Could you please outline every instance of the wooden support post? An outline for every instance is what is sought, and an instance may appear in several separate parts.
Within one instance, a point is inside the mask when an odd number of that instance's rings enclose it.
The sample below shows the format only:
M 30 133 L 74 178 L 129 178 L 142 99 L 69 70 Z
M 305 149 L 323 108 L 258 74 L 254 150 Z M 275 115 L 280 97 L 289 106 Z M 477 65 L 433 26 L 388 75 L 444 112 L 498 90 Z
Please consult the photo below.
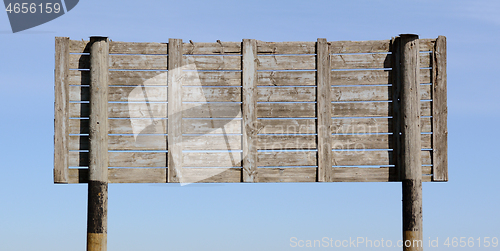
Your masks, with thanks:
M 318 153 L 317 151 L 318 167 L 317 178 L 319 182 L 327 182 L 331 181 L 330 173 L 332 172 L 332 164 L 331 125 L 332 121 L 331 117 L 331 98 L 330 91 L 331 87 L 330 82 L 330 74 L 331 70 L 330 65 L 329 47 L 326 39 L 322 38 L 318 38 L 316 46 L 316 50 L 317 54 L 316 59 L 317 77 L 316 75 L 317 93 L 317 141 Z
M 257 103 L 257 45 L 256 40 L 252 39 L 243 39 L 242 62 L 243 73 L 242 74 L 242 109 L 243 125 L 242 138 L 243 160 L 242 182 L 258 182 L 257 167 L 257 111 L 256 109 Z
M 87 251 L 103 251 L 107 250 L 107 213 L 108 191 L 108 78 L 109 56 L 109 47 L 108 38 L 104 37 L 91 37 L 90 40 L 91 45 L 90 50 L 90 105 L 89 128 L 89 156 L 88 205 L 87 246 Z
M 168 48 L 168 127 L 168 152 L 167 156 L 168 164 L 168 182 L 176 183 L 181 182 L 182 176 L 182 97 L 182 82 L 181 84 L 183 47 L 182 39 L 169 39 Z
M 400 68 L 401 84 L 400 88 L 401 92 L 401 118 L 402 140 L 401 144 L 402 164 L 402 186 L 403 208 L 403 250 L 408 251 L 419 251 L 423 250 L 422 220 L 422 172 L 421 149 L 420 107 L 420 82 L 419 75 L 420 71 L 419 54 L 419 42 L 418 35 L 408 34 L 400 35 L 400 55 L 401 63 Z
M 439 36 L 436 41 L 435 46 L 433 51 L 432 64 L 433 69 L 432 74 L 433 93 L 432 112 L 433 117 L 432 120 L 433 164 L 433 181 L 448 181 L 447 137 L 447 79 L 446 64 L 447 60 L 446 45 L 446 37 L 442 36 Z
M 55 95 L 54 112 L 55 116 L 54 125 L 54 183 L 68 183 L 68 143 L 69 121 L 69 86 L 68 82 L 69 66 L 69 37 L 56 37 L 55 42 Z
M 402 121 L 401 114 L 401 56 L 400 37 L 396 37 L 391 40 L 392 64 L 391 76 L 392 82 L 392 98 L 393 116 L 392 120 L 393 138 L 393 163 L 396 169 L 396 176 L 398 181 L 402 181 L 402 165 L 401 134 L 401 123 Z

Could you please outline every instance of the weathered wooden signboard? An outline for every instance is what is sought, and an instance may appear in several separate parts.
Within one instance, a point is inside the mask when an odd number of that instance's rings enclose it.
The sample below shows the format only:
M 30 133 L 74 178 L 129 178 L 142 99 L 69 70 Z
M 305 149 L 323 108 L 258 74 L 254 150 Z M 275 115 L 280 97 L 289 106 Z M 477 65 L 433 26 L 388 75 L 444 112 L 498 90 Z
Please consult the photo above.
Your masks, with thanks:
M 107 190 L 107 183 L 135 183 L 256 182 L 375 182 L 402 181 L 404 210 L 413 207 L 410 211 L 415 214 L 421 206 L 411 202 L 421 200 L 421 181 L 447 181 L 446 38 L 441 36 L 436 39 L 420 39 L 415 35 L 402 35 L 389 40 L 373 41 L 343 41 L 329 42 L 322 38 L 314 42 L 265 42 L 245 38 L 242 42 L 186 43 L 179 39 L 170 39 L 168 43 L 141 43 L 115 42 L 103 37 L 93 37 L 88 41 L 77 41 L 62 37 L 56 37 L 55 96 L 55 138 L 54 183 L 89 183 L 89 241 L 101 241 L 99 233 L 105 233 L 105 219 L 91 225 L 91 212 L 107 201 L 107 192 L 104 198 L 95 198 L 91 194 Z M 421 239 L 421 222 L 404 221 L 405 239 Z

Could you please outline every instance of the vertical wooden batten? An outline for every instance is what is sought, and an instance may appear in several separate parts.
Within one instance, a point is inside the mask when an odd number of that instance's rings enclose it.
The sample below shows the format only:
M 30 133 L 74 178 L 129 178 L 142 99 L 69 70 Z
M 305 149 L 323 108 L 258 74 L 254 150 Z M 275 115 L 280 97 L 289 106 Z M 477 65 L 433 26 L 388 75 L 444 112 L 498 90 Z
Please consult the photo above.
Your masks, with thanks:
M 257 105 L 257 43 L 255 39 L 243 39 L 242 58 L 242 66 L 243 70 L 242 75 L 242 113 L 243 117 L 242 144 L 243 153 L 242 182 L 258 182 L 257 165 L 257 113 L 256 109 Z
M 68 143 L 69 121 L 69 86 L 68 82 L 69 66 L 69 37 L 55 37 L 55 70 L 54 74 L 55 80 L 55 84 L 54 123 L 54 183 L 68 183 Z
M 182 39 L 169 39 L 168 48 L 168 118 L 168 140 L 167 144 L 168 150 L 167 158 L 168 164 L 168 182 L 176 183 L 181 182 L 182 176 L 182 85 L 181 81 L 182 73 L 182 68 L 183 46 Z
M 419 251 L 423 250 L 422 219 L 422 171 L 421 148 L 420 107 L 420 83 L 419 42 L 418 35 L 408 34 L 400 35 L 400 57 L 401 63 L 400 67 L 401 113 L 401 129 L 402 133 L 401 138 L 402 177 L 403 218 L 403 250 L 408 251 Z
M 316 74 L 317 94 L 316 93 L 317 101 L 317 141 L 318 153 L 317 151 L 318 167 L 317 178 L 319 182 L 329 182 L 331 179 L 330 175 L 332 167 L 332 158 L 331 131 L 330 127 L 332 123 L 331 120 L 331 98 L 330 91 L 331 87 L 330 80 L 330 63 L 329 46 L 326 39 L 322 38 L 318 38 L 316 45 L 316 66 L 317 70 Z
M 90 105 L 89 128 L 89 161 L 88 168 L 89 172 L 88 187 L 88 212 L 87 235 L 87 251 L 102 251 L 107 249 L 107 213 L 108 191 L 108 83 L 109 53 L 109 41 L 107 37 L 90 37 Z
M 392 97 L 393 117 L 392 121 L 393 139 L 393 162 L 395 166 L 397 174 L 396 176 L 398 181 L 402 181 L 402 168 L 401 145 L 401 120 L 402 122 L 401 113 L 401 55 L 400 38 L 396 37 L 391 40 L 392 64 L 391 76 L 392 80 Z
M 448 181 L 448 176 L 447 137 L 448 133 L 447 128 L 447 73 L 446 69 L 447 65 L 446 41 L 446 37 L 442 36 L 439 36 L 436 41 L 432 57 L 432 82 L 433 86 L 432 119 L 432 129 L 433 133 L 432 137 L 433 151 L 433 181 Z

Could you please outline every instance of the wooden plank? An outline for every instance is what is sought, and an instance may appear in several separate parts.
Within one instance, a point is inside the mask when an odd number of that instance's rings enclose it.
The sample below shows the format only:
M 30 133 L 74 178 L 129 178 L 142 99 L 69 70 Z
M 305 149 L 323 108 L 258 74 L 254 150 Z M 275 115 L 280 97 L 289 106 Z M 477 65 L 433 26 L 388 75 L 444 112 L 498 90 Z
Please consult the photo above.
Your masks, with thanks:
M 257 87 L 257 101 L 262 102 L 289 102 L 312 101 L 316 101 L 316 87 Z
M 88 45 L 89 40 L 85 40 L 81 39 L 83 40 L 69 40 L 69 53 L 88 53 L 90 52 L 90 48 Z
M 243 39 L 243 50 L 242 57 L 243 61 L 242 86 L 243 91 L 242 100 L 243 101 L 242 106 L 242 123 L 243 127 L 242 132 L 242 146 L 243 154 L 242 177 L 242 182 L 258 182 L 257 163 L 257 149 L 258 145 L 257 140 L 257 131 L 254 125 L 257 121 L 257 70 L 258 66 L 257 61 L 257 41 L 253 39 Z
M 242 168 L 184 168 L 182 174 L 183 172 L 183 177 L 182 182 L 185 183 L 230 183 L 241 182 L 242 172 Z
M 392 54 L 340 54 L 336 55 L 330 55 L 331 61 L 331 65 L 332 69 L 371 69 L 390 68 L 392 67 L 391 62 Z
M 332 96 L 330 93 L 331 89 L 330 76 L 330 60 L 329 47 L 326 39 L 318 39 L 316 44 L 317 60 L 316 64 L 317 68 L 317 91 L 318 91 L 316 107 L 317 111 L 317 151 L 318 156 L 317 158 L 318 162 L 317 177 L 319 182 L 326 182 L 330 181 L 330 169 L 332 165 L 331 160 L 331 109 Z
M 200 56 L 197 55 L 193 56 L 183 56 L 184 61 L 184 65 L 194 64 L 197 70 L 241 70 L 241 56 L 204 56 L 206 55 Z
M 134 135 L 110 135 L 108 141 L 108 148 L 106 149 L 113 150 L 167 150 L 166 145 L 166 135 L 139 135 L 135 137 Z M 70 135 L 69 138 L 69 150 L 89 150 L 89 136 L 84 136 Z
M 108 96 L 108 101 L 115 102 L 167 102 L 167 87 L 152 87 L 138 86 L 136 87 L 109 87 Z M 89 91 L 90 87 L 70 86 L 70 101 L 90 101 L 90 93 Z
M 166 167 L 167 153 L 165 152 L 112 152 L 114 151 L 108 153 L 109 157 L 109 161 L 108 166 L 111 167 Z M 69 151 L 69 166 L 74 167 L 83 167 L 88 166 L 88 152 L 81 152 Z
M 345 87 L 341 86 L 339 87 L 331 87 L 331 100 L 334 101 L 381 101 L 392 100 L 392 86 L 353 86 Z M 426 100 L 431 98 L 431 85 L 420 85 L 420 99 Z
M 447 65 L 447 58 L 446 37 L 440 35 L 437 39 L 433 56 L 433 65 L 435 66 L 433 70 L 433 100 L 432 104 L 433 118 L 433 154 L 434 160 L 433 181 L 448 181 L 448 162 L 447 149 L 448 151 L 447 137 L 448 133 L 447 128 L 447 73 L 446 69 Z
M 68 156 L 65 154 L 68 149 L 68 133 L 70 129 L 69 120 L 69 97 L 68 74 L 69 70 L 68 66 L 70 41 L 68 37 L 55 37 L 55 53 L 54 90 L 55 94 L 54 111 L 54 183 L 68 183 Z
M 392 70 L 392 74 L 391 78 L 393 85 L 392 98 L 393 102 L 392 106 L 393 112 L 393 123 L 392 127 L 393 135 L 393 157 L 393 161 L 395 166 L 396 172 L 396 176 L 397 180 L 402 180 L 402 157 L 401 126 L 402 122 L 401 107 L 401 87 L 402 89 L 401 80 L 401 52 L 402 48 L 401 43 L 401 37 L 396 37 L 391 39 L 392 46 L 393 62 Z
M 286 103 L 257 103 L 257 116 L 264 118 L 270 118 L 277 117 L 275 118 L 293 117 L 297 118 L 302 117 L 315 117 L 316 114 L 315 109 L 316 103 L 298 103 L 288 102 Z
M 183 56 L 182 57 L 183 49 L 182 39 L 169 39 L 168 49 L 169 53 L 168 60 L 168 103 L 168 165 L 168 182 L 180 182 L 182 169 L 182 152 L 183 148 L 182 123 L 182 117 L 183 113 L 182 108 L 182 98 L 183 94 L 182 85 L 180 78 L 182 76 Z
M 258 61 L 258 65 L 257 69 L 260 70 L 311 70 L 315 69 L 316 65 L 316 57 L 313 55 L 304 55 L 296 56 L 298 55 L 288 56 L 277 55 L 269 56 L 261 55 L 257 57 Z
M 392 102 L 356 102 L 350 103 L 332 102 L 332 117 L 366 117 L 370 116 L 376 117 L 383 116 L 381 117 L 391 116 L 393 112 L 392 106 Z M 432 102 L 426 101 L 421 103 L 421 116 L 431 116 L 430 106 Z
M 166 168 L 109 168 L 108 182 L 111 183 L 166 183 Z M 70 183 L 88 183 L 88 169 L 69 169 Z
M 109 69 L 118 69 L 125 70 L 123 69 L 138 70 L 167 70 L 167 66 L 168 58 L 166 55 L 110 55 Z M 70 69 L 89 69 L 90 65 L 90 55 L 70 54 L 70 60 L 69 65 Z
M 332 151 L 332 160 L 333 166 L 353 166 L 376 165 L 394 165 L 393 151 Z M 432 164 L 431 151 L 425 150 L 422 153 L 422 164 L 428 165 Z
M 183 152 L 183 166 L 186 167 L 241 167 L 242 156 L 242 152 L 231 152 Z
M 259 176 L 259 182 L 314 182 L 317 180 L 316 173 L 316 168 L 311 168 L 258 168 Z
M 316 133 L 316 119 L 259 119 L 256 125 L 258 129 L 258 134 L 297 134 L 297 133 L 301 134 Z
M 257 135 L 257 148 L 260 150 L 270 150 L 291 149 L 316 149 L 317 145 L 316 139 L 316 135 Z
M 110 41 L 109 46 L 109 53 L 114 54 L 168 54 L 168 48 L 167 43 L 156 43 L 144 42 L 140 43 L 134 42 L 120 42 Z M 88 41 L 82 40 L 70 40 L 70 53 L 90 53 L 90 48 L 88 45 Z
M 185 118 L 237 118 L 241 117 L 241 103 L 235 103 L 182 103 L 182 116 Z
M 394 167 L 383 167 L 379 168 L 332 168 L 333 177 L 331 182 L 379 182 L 396 181 L 396 171 Z
M 341 134 L 332 135 L 332 148 L 335 150 L 352 150 L 375 149 L 393 149 L 393 142 L 392 135 L 388 134 L 349 134 L 345 135 Z M 431 134 L 423 134 L 420 136 L 421 140 L 421 145 L 422 149 L 431 149 Z
M 393 83 L 391 73 L 392 75 L 392 70 L 359 70 L 355 71 L 331 71 L 331 85 L 372 85 L 391 84 Z M 420 72 L 421 79 L 420 83 L 430 83 L 431 69 L 421 69 Z
M 183 44 L 183 54 L 191 55 L 202 54 L 200 55 L 221 54 L 241 54 L 241 42 L 222 42 L 218 40 L 216 43 L 208 43 L 192 42 Z
M 316 54 L 315 42 L 271 42 L 257 41 L 257 52 L 260 54 Z
M 314 71 L 262 71 L 257 73 L 258 81 L 258 86 L 292 86 L 296 85 L 305 86 L 312 86 L 316 85 L 316 72 Z
M 258 160 L 257 162 L 258 166 L 275 166 L 273 167 L 280 166 L 317 166 L 317 155 L 316 151 L 267 151 L 265 152 L 258 152 Z
M 182 126 L 182 130 L 183 134 L 233 134 L 242 132 L 242 120 L 238 119 L 183 119 Z
M 183 72 L 183 85 L 206 86 L 241 86 L 242 73 L 235 71 L 197 71 L 193 73 L 191 72 Z
M 332 120 L 332 133 L 335 134 L 358 133 L 382 133 L 393 132 L 393 119 L 389 118 L 336 118 Z M 421 132 L 432 132 L 431 118 L 425 117 L 421 119 Z
M 108 119 L 109 126 L 108 124 L 109 129 L 108 133 L 111 134 L 167 134 L 167 120 L 165 119 Z M 89 119 L 70 119 L 69 122 L 70 131 L 68 132 L 71 134 L 89 134 Z
M 419 50 L 420 52 L 425 51 L 434 51 L 434 46 L 436 42 L 436 39 L 419 39 Z
M 242 136 L 238 135 L 207 135 L 193 136 L 189 136 L 183 135 L 183 149 L 186 150 L 242 150 Z
M 109 118 L 165 118 L 167 114 L 167 103 L 149 103 L 149 105 L 146 103 L 109 103 L 108 108 L 108 112 Z M 70 118 L 88 117 L 90 109 L 88 103 L 70 103 Z
M 182 100 L 185 102 L 241 102 L 241 95 L 242 89 L 239 87 L 206 87 L 196 86 L 194 87 L 183 87 L 183 95 Z
M 330 53 L 334 54 L 349 53 L 374 53 L 389 52 L 390 48 L 390 40 L 373 40 L 369 41 L 338 41 L 330 42 Z

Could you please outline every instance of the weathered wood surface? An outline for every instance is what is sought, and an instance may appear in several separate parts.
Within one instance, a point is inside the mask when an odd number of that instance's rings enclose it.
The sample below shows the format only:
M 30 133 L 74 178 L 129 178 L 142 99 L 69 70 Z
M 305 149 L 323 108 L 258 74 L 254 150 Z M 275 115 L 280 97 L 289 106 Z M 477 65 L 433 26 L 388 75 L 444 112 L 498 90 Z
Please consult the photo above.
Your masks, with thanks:
M 316 172 L 317 172 L 316 168 L 313 167 L 309 168 L 258 168 L 259 176 L 259 182 L 315 182 L 317 179 Z
M 294 117 L 298 118 L 303 117 L 315 117 L 316 113 L 315 111 L 316 105 L 315 103 L 300 103 L 289 102 L 285 103 L 257 103 L 257 116 L 263 118 L 281 118 Z
M 316 43 L 314 42 L 271 42 L 257 41 L 257 52 L 260 54 L 316 54 L 316 47 L 315 49 Z
M 166 179 L 167 177 L 165 168 L 108 168 L 108 182 L 111 183 L 166 183 Z M 69 169 L 69 183 L 88 183 L 88 169 Z
M 332 165 L 331 160 L 331 144 L 332 146 L 331 137 L 331 101 L 330 66 L 330 61 L 329 46 L 326 39 L 318 39 L 316 47 L 317 56 L 316 60 L 317 70 L 317 92 L 318 92 L 316 105 L 317 115 L 317 130 L 316 144 L 318 157 L 317 158 L 318 162 L 317 179 L 320 182 L 327 182 L 330 178 L 330 169 Z
M 259 150 L 269 150 L 290 149 L 317 149 L 316 135 L 260 135 L 256 138 L 258 138 L 257 146 Z
M 181 39 L 169 39 L 168 49 L 169 53 L 168 60 L 168 103 L 168 137 L 163 136 L 161 137 L 164 139 L 158 140 L 162 147 L 165 146 L 168 150 L 168 182 L 180 182 L 181 178 L 182 164 L 183 137 L 182 132 L 182 100 L 183 92 L 182 83 L 179 81 L 182 74 L 183 56 L 182 57 L 183 44 Z M 146 140 L 146 142 L 153 142 L 156 140 Z M 168 145 L 166 141 L 168 139 Z
M 376 165 L 394 165 L 393 158 L 393 151 L 379 150 L 375 151 L 332 151 L 332 162 L 333 166 L 353 166 Z M 422 165 L 431 165 L 432 161 L 431 152 L 427 150 L 422 150 Z
M 335 182 L 378 182 L 397 181 L 396 171 L 394 167 L 383 167 L 379 168 L 332 168 L 332 171 L 334 178 L 330 181 Z M 432 176 L 423 175 L 422 178 L 423 181 L 430 181 Z
M 257 57 L 258 66 L 257 69 L 260 70 L 311 70 L 316 69 L 316 57 L 313 55 L 289 55 L 291 56 L 285 55 L 277 55 L 269 56 L 263 55 Z
M 183 54 L 194 55 L 199 54 L 203 55 L 218 54 L 241 54 L 241 42 L 224 42 L 218 41 L 215 43 L 208 43 L 192 42 L 183 44 Z
M 266 151 L 264 152 L 258 152 L 258 165 L 261 166 L 275 167 L 278 166 L 317 166 L 317 151 Z
M 242 55 L 243 59 L 243 70 L 242 87 L 243 91 L 242 104 L 242 123 L 243 127 L 242 132 L 242 150 L 243 155 L 242 176 L 243 182 L 258 182 L 257 163 L 257 151 L 258 147 L 257 130 L 254 125 L 257 121 L 257 71 L 258 67 L 257 58 L 257 41 L 253 39 L 243 39 L 243 51 Z
M 184 135 L 182 144 L 184 150 L 242 150 L 242 136 L 238 135 L 210 135 L 192 136 L 188 136 Z
M 332 117 L 384 117 L 391 116 L 393 112 L 392 106 L 392 102 L 355 102 L 351 103 L 333 102 L 332 105 Z M 431 116 L 431 104 L 430 100 L 425 102 L 421 102 L 421 116 Z
M 183 119 L 182 124 L 182 132 L 185 134 L 233 134 L 242 132 L 242 119 Z
M 195 87 L 183 87 L 183 95 L 182 100 L 185 102 L 241 102 L 242 92 L 242 88 L 238 87 L 205 87 L 201 88 L 199 85 Z
M 185 118 L 239 118 L 242 116 L 241 111 L 241 103 L 232 103 L 182 103 L 182 116 Z
M 353 87 L 331 87 L 331 101 L 378 101 L 392 100 L 392 86 L 357 86 Z M 420 99 L 425 100 L 431 99 L 431 85 L 420 85 Z
M 203 55 L 198 56 L 183 56 L 183 65 L 195 64 L 197 70 L 241 70 L 241 56 L 207 56 Z
M 435 66 L 433 69 L 433 100 L 434 100 L 432 109 L 433 111 L 433 154 L 434 160 L 433 181 L 448 181 L 448 158 L 447 153 L 448 149 L 447 138 L 448 133 L 447 126 L 447 73 L 446 69 L 447 65 L 446 37 L 442 36 L 439 36 L 436 42 L 433 58 L 433 65 Z
M 168 95 L 167 96 L 168 89 L 166 86 L 162 87 L 150 87 L 139 86 L 135 87 L 109 87 L 108 95 L 107 100 L 113 102 L 166 102 Z M 90 87 L 70 86 L 69 89 L 70 97 L 70 101 L 89 101 L 90 99 L 89 91 Z
M 258 85 L 263 86 L 292 86 L 296 85 L 303 86 L 311 86 L 316 85 L 316 71 L 262 71 L 257 73 L 258 81 Z
M 333 134 L 361 133 L 384 133 L 393 132 L 393 119 L 389 118 L 336 118 L 332 120 L 332 125 L 331 129 Z M 427 117 L 423 117 L 421 120 L 421 131 L 425 133 L 432 132 L 431 118 Z
M 391 73 L 393 72 L 390 70 L 358 70 L 354 71 L 331 71 L 331 84 L 335 86 L 336 85 L 374 85 L 391 84 L 393 83 Z M 420 72 L 421 79 L 421 83 L 430 83 L 431 70 L 427 69 L 421 69 Z
M 183 166 L 186 167 L 242 167 L 242 152 L 231 152 L 183 152 Z
M 377 149 L 393 149 L 393 144 L 392 135 L 388 134 L 346 134 L 348 135 L 341 134 L 336 135 L 332 135 L 332 148 L 338 150 L 348 150 Z M 420 136 L 421 140 L 422 149 L 430 149 L 432 136 L 431 134 L 423 134 Z
M 54 90 L 55 94 L 54 111 L 54 183 L 68 183 L 68 156 L 65 154 L 68 149 L 68 133 L 72 128 L 69 122 L 69 101 L 68 74 L 69 70 L 68 66 L 69 54 L 69 43 L 70 41 L 68 37 L 56 37 L 55 44 L 55 69 L 54 73 L 55 77 L 55 85 Z
M 253 125 L 258 128 L 258 134 L 299 134 L 316 133 L 316 119 L 259 119 L 257 124 Z
M 392 68 L 392 54 L 335 54 L 331 56 L 331 65 L 332 69 L 369 69 Z M 420 67 L 424 68 L 426 67 L 430 67 L 430 53 L 421 53 L 420 58 Z
M 166 55 L 109 55 L 109 69 L 134 70 L 167 70 L 167 66 L 168 58 Z M 69 69 L 90 69 L 90 55 L 70 54 Z
M 312 101 L 316 101 L 316 87 L 257 87 L 257 101 L 262 102 L 289 102 Z
M 184 72 L 183 75 L 183 82 L 182 80 L 183 85 L 202 86 L 241 86 L 242 72 L 232 71 L 197 71 L 195 72 Z

